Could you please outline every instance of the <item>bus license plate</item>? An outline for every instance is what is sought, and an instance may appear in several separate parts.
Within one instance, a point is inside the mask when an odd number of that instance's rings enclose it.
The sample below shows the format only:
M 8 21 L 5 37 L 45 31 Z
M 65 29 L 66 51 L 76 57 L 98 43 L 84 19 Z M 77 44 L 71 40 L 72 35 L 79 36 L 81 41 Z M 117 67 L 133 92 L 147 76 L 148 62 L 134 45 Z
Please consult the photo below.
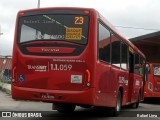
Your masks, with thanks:
M 82 82 L 82 75 L 71 75 L 71 83 L 76 83 L 81 84 Z

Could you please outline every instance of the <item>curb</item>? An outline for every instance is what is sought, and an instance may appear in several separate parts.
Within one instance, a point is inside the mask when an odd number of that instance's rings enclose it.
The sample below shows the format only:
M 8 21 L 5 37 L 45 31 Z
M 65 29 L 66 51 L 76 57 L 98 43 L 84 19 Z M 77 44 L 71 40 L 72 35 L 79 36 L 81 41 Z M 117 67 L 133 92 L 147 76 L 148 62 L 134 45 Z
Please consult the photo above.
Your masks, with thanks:
M 11 84 L 7 83 L 4 83 L 0 81 L 0 89 L 10 95 L 11 95 Z

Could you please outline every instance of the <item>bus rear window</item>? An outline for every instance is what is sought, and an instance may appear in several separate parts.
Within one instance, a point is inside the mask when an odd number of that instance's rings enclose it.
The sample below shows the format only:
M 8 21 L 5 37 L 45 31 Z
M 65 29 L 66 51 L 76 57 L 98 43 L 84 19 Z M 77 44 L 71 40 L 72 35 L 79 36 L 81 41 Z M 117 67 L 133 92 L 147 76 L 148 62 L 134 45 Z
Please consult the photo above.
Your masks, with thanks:
M 155 66 L 153 67 L 154 71 L 154 75 L 156 76 L 160 76 L 160 66 Z
M 19 37 L 18 42 L 21 43 L 32 41 L 40 41 L 46 40 L 57 41 L 65 41 L 77 43 L 82 44 L 87 44 L 88 32 L 89 16 L 83 15 L 60 15 L 54 14 L 56 15 L 40 15 L 28 16 L 20 17 L 19 20 Z

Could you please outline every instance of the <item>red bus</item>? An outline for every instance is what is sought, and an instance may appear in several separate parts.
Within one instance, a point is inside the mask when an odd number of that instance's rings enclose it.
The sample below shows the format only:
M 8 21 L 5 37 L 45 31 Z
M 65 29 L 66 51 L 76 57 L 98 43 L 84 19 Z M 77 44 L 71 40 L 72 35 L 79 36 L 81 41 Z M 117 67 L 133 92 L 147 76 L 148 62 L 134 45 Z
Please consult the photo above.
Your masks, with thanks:
M 81 106 L 85 107 L 94 106 L 111 107 L 115 115 L 119 112 L 122 106 L 132 104 L 136 107 L 138 107 L 140 100 L 143 99 L 143 94 L 144 76 L 145 56 L 128 40 L 120 35 L 112 25 L 94 9 L 82 8 L 42 8 L 38 9 L 35 9 L 20 11 L 17 16 L 15 32 L 13 52 L 12 77 L 13 77 L 12 84 L 12 98 L 15 99 L 32 100 L 43 101 L 53 103 L 53 108 L 61 112 L 73 112 L 76 106 Z
M 146 65 L 147 73 L 146 71 L 147 79 L 144 90 L 144 98 L 160 98 L 160 63 L 147 63 Z

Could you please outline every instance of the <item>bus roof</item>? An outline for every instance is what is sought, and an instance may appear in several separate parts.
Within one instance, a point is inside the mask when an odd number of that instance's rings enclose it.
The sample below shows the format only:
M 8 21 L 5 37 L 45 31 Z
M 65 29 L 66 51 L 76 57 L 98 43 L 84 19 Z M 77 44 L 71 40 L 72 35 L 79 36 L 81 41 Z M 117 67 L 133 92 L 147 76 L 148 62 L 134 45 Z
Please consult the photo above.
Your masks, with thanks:
M 94 11 L 96 10 L 93 8 L 86 8 L 72 7 L 48 7 L 46 8 L 38 8 L 23 10 L 18 11 L 21 12 L 25 12 L 23 13 L 27 12 L 31 12 L 42 11 L 55 10 L 79 10 L 83 11 L 81 10 L 87 11 L 85 10 Z

